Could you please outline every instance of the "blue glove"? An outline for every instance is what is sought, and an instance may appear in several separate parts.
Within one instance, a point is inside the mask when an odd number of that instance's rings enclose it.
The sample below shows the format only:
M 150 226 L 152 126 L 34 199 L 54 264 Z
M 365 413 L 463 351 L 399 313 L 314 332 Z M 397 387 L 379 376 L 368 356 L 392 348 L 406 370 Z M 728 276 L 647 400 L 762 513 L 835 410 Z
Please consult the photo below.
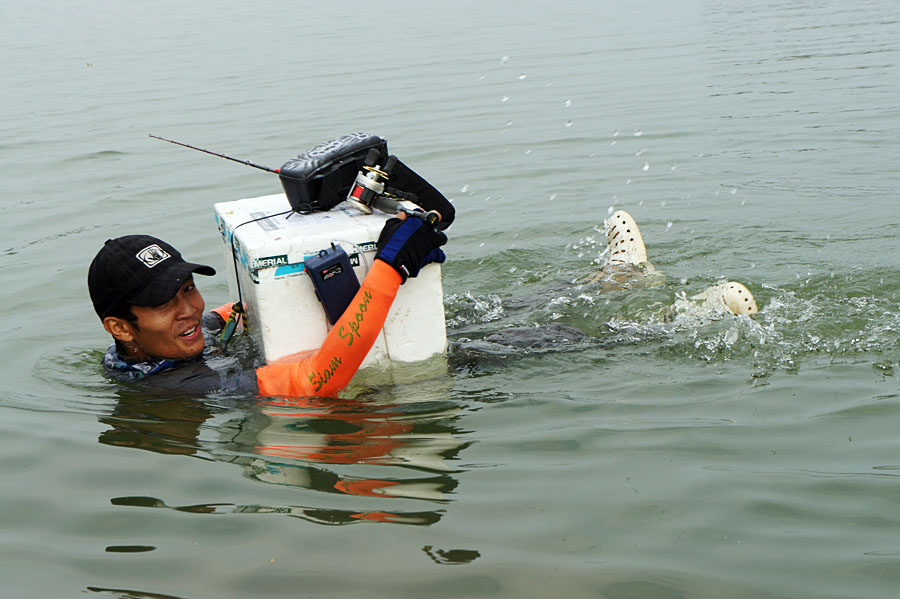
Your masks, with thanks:
M 396 218 L 389 219 L 385 224 L 377 243 L 376 258 L 390 264 L 400 275 L 404 283 L 410 277 L 415 277 L 423 266 L 432 262 L 443 263 L 446 259 L 444 252 L 438 248 L 447 242 L 447 237 L 444 233 L 436 231 L 418 215 L 412 215 L 403 220 Z

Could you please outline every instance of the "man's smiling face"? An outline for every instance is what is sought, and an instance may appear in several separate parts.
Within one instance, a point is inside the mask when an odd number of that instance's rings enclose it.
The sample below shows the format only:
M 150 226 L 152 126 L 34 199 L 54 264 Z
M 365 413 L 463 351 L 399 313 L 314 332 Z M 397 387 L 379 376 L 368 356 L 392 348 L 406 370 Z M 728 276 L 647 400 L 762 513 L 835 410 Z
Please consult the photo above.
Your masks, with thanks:
M 132 325 L 130 331 L 133 343 L 138 347 L 135 353 L 129 357 L 144 359 L 149 357 L 156 358 L 182 359 L 200 355 L 203 351 L 205 343 L 201 325 L 205 303 L 192 278 L 185 281 L 171 300 L 159 306 L 131 306 L 132 313 L 137 317 L 136 326 Z

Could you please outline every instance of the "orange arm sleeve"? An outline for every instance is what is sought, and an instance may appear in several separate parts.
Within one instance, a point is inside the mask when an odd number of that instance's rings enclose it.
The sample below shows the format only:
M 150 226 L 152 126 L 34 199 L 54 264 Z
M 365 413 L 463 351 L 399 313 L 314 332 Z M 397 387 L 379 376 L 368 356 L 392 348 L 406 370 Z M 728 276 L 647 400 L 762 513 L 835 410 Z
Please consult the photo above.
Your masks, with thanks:
M 233 309 L 234 303 L 228 303 L 211 310 L 215 313 L 221 317 L 223 321 L 227 321 Z
M 370 350 L 382 328 L 402 280 L 399 274 L 388 264 L 376 259 L 359 290 L 337 323 L 332 327 L 320 348 L 311 356 L 301 361 L 270 364 L 257 369 L 257 381 L 260 394 L 268 396 L 330 396 L 335 394 L 349 383 Z

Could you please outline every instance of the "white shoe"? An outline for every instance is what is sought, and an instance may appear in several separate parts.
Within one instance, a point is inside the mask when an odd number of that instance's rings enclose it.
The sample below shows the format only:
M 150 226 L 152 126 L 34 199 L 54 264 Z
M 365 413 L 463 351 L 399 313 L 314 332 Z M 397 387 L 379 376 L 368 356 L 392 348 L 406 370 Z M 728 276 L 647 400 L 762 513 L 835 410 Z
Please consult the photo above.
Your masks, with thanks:
M 607 229 L 607 239 L 609 250 L 608 262 L 638 265 L 648 261 L 645 245 L 636 222 L 629 213 L 621 210 L 611 215 L 605 222 Z
M 736 315 L 744 314 L 750 316 L 759 312 L 758 307 L 752 294 L 747 287 L 740 283 L 732 281 L 712 286 L 701 293 L 692 297 L 693 300 L 702 302 L 703 306 L 712 309 L 724 310 Z

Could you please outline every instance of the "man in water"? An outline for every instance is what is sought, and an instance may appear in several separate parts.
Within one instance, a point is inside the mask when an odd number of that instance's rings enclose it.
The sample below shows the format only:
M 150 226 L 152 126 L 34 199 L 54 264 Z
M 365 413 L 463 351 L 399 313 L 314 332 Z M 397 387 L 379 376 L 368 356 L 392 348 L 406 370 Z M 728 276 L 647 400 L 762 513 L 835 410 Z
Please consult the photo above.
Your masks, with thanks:
M 606 261 L 601 269 L 578 282 L 599 285 L 602 290 L 611 290 L 639 284 L 652 284 L 662 277 L 649 261 L 642 236 L 634 218 L 624 210 L 615 211 L 605 222 L 607 240 Z M 507 328 L 488 335 L 484 339 L 465 343 L 468 347 L 491 353 L 506 353 L 510 348 L 521 349 L 537 349 L 549 347 L 562 343 L 578 342 L 590 338 L 587 333 L 571 325 L 557 322 L 548 325 Z M 690 298 L 679 298 L 659 316 L 664 320 L 670 320 L 680 312 L 723 313 L 751 317 L 759 311 L 755 300 L 748 288 L 739 282 L 729 281 L 717 284 Z M 535 306 L 535 298 L 529 298 L 524 301 L 514 299 L 503 303 L 505 308 Z M 541 295 L 536 301 L 547 301 Z
M 590 281 L 601 281 L 636 268 L 648 274 L 658 273 L 648 259 L 644 242 L 636 222 L 628 212 L 621 210 L 615 212 L 606 220 L 608 251 L 607 262 L 602 269 L 591 277 Z M 705 309 L 730 312 L 731 314 L 752 316 L 758 312 L 758 307 L 749 289 L 741 283 L 729 281 L 711 287 L 690 299 Z M 683 307 L 676 302 L 676 308 Z
M 379 237 L 373 265 L 347 309 L 350 313 L 365 303 L 365 315 L 352 339 L 339 337 L 339 327 L 332 328 L 320 348 L 310 356 L 263 366 L 253 372 L 215 367 L 209 333 L 223 327 L 231 305 L 204 314 L 205 303 L 193 280 L 193 274 L 211 276 L 216 273 L 212 267 L 185 261 L 178 250 L 160 239 L 144 235 L 132 235 L 108 240 L 95 257 L 89 269 L 88 280 L 90 295 L 96 312 L 115 342 L 104 355 L 103 366 L 108 375 L 118 380 L 135 381 L 150 378 L 160 389 L 203 393 L 224 390 L 254 392 L 268 396 L 333 396 L 350 382 L 380 332 L 399 287 L 428 263 L 445 261 L 441 247 L 447 242 L 446 234 L 435 230 L 422 217 L 405 215 L 387 221 Z

